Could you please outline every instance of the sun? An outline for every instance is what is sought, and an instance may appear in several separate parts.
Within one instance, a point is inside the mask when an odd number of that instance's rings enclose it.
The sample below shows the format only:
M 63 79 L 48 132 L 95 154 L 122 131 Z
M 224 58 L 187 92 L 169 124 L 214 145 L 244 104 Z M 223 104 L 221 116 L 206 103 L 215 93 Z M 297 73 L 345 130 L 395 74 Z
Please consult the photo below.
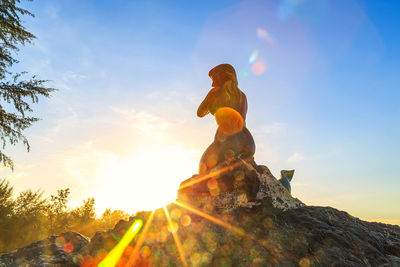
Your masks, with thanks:
M 124 210 L 129 213 L 134 213 L 140 211 L 148 211 L 160 208 L 176 200 L 177 192 L 180 183 L 184 180 L 188 178 L 197 171 L 196 152 L 187 148 L 179 144 L 170 146 L 166 145 L 137 150 L 128 157 L 121 158 L 116 156 L 105 163 L 99 168 L 97 176 L 98 181 L 95 189 L 96 211 L 101 212 L 107 208 Z

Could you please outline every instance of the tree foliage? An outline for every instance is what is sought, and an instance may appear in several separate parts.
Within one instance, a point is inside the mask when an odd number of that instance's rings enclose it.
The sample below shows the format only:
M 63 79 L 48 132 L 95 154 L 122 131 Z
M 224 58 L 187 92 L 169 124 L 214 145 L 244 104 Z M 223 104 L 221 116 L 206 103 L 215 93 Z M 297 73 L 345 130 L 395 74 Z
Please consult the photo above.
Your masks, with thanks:
M 69 187 L 65 189 L 57 190 L 57 195 L 51 195 L 50 198 L 48 208 L 47 210 L 49 223 L 49 229 L 51 234 L 55 234 L 58 232 L 62 232 L 67 229 L 69 225 L 67 208 L 68 197 L 70 193 Z
M 2 150 L 0 150 L 0 163 L 13 169 L 14 165 L 12 159 L 3 152 L 8 142 L 12 145 L 22 141 L 29 152 L 30 147 L 29 142 L 22 132 L 40 119 L 26 114 L 33 111 L 30 105 L 38 102 L 39 96 L 48 97 L 56 89 L 45 87 L 46 80 L 37 79 L 35 75 L 28 79 L 23 79 L 26 73 L 14 73 L 12 70 L 13 65 L 17 63 L 16 54 L 21 46 L 32 42 L 36 37 L 23 26 L 22 16 L 26 15 L 34 17 L 32 13 L 27 10 L 17 6 L 21 0 L 0 0 L 0 137 L 2 145 Z
M 0 253 L 9 252 L 16 248 L 21 247 L 55 234 L 60 234 L 67 231 L 76 231 L 89 237 L 92 237 L 96 231 L 111 229 L 120 219 L 129 219 L 129 214 L 120 210 L 116 210 L 106 209 L 99 219 L 96 217 L 95 208 L 95 198 L 89 198 L 83 201 L 83 205 L 71 210 L 67 208 L 68 200 L 71 191 L 68 188 L 59 190 L 48 198 L 43 198 L 43 192 L 28 190 L 21 192 L 14 199 L 13 194 L 13 188 L 8 181 L 0 178 Z

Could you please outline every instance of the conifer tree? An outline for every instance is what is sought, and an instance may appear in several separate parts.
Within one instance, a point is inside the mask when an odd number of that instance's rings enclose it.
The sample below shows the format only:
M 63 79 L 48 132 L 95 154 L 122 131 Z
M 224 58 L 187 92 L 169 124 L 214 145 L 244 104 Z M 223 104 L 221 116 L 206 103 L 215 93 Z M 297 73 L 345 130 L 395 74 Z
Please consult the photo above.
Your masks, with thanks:
M 3 153 L 7 144 L 14 145 L 21 141 L 29 151 L 30 147 L 29 142 L 22 132 L 40 119 L 28 115 L 33 111 L 31 105 L 37 103 L 40 96 L 49 97 L 51 93 L 56 89 L 45 87 L 46 80 L 37 79 L 35 75 L 27 79 L 22 78 L 26 73 L 16 73 L 12 71 L 12 66 L 18 63 L 16 55 L 20 47 L 32 42 L 36 37 L 25 28 L 22 24 L 22 17 L 25 15 L 35 17 L 31 12 L 18 6 L 21 0 L 0 0 L 0 142 L 1 146 L 0 153 L 0 163 L 13 169 L 14 164 L 11 158 Z

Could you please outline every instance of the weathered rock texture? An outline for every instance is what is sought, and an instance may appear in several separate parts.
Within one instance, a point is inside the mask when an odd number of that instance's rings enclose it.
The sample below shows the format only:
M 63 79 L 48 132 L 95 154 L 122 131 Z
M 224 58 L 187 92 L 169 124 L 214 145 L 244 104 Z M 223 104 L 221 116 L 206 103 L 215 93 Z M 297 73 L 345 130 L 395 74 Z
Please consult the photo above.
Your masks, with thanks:
M 264 266 L 400 266 L 400 226 L 366 222 L 331 207 L 317 207 L 307 206 L 294 197 L 272 176 L 267 167 L 257 165 L 253 162 L 237 162 L 215 168 L 209 179 L 199 182 L 203 177 L 194 176 L 183 183 L 178 193 L 177 203 L 171 203 L 167 208 L 171 222 L 169 222 L 163 209 L 159 209 L 154 212 L 141 212 L 127 221 L 121 221 L 111 230 L 96 233 L 90 242 L 75 232 L 63 234 L 65 241 L 56 237 L 50 237 L 14 252 L 0 256 L 0 266 L 51 266 L 56 263 L 60 266 L 96 266 L 118 242 L 135 220 L 142 219 L 145 226 L 126 249 L 119 262 L 120 266 Z M 143 243 L 138 246 L 138 254 L 133 253 L 142 235 Z M 74 243 L 72 251 L 64 248 L 66 243 Z M 149 227 L 145 234 L 146 222 Z
M 18 249 L 14 252 L 6 254 L 0 255 L 0 266 L 76 266 L 79 264 L 83 263 L 83 257 L 80 253 L 89 243 L 89 239 L 78 233 L 72 232 L 67 232 L 57 236 L 51 236 L 46 239 L 33 243 L 25 247 Z

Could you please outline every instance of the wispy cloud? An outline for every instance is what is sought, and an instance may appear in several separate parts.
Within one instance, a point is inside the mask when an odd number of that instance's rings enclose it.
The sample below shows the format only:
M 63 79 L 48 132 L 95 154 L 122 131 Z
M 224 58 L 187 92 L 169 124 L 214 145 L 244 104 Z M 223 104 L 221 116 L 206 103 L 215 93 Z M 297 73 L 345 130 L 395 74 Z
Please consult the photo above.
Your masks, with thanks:
M 275 137 L 276 137 L 280 136 L 286 132 L 287 128 L 287 123 L 279 122 L 273 122 L 268 125 L 259 126 L 254 128 L 253 130 L 255 134 L 264 135 Z
M 305 157 L 300 154 L 301 153 L 296 152 L 294 153 L 289 157 L 287 161 L 290 162 L 297 162 L 305 160 Z

